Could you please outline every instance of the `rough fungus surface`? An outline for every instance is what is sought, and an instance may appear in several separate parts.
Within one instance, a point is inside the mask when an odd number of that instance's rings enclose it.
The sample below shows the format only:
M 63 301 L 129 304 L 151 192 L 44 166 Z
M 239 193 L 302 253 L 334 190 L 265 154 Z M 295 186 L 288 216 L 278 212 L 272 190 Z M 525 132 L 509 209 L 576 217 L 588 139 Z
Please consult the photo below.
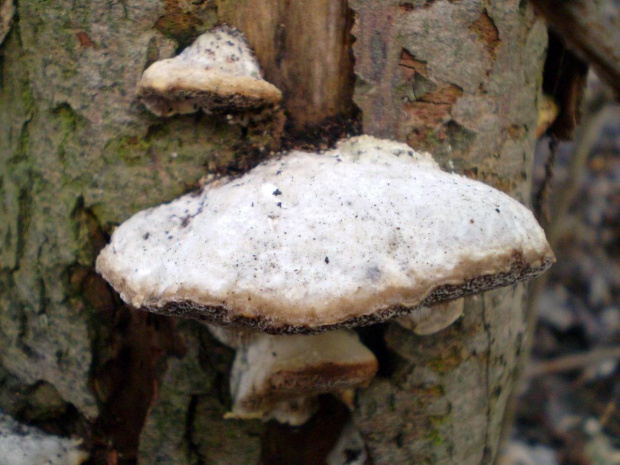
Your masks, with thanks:
M 545 270 L 554 259 L 543 232 L 529 210 L 512 198 L 484 184 L 440 170 L 429 154 L 412 151 L 406 144 L 364 136 L 342 140 L 335 149 L 321 154 L 295 151 L 264 163 L 239 178 L 220 180 L 205 186 L 202 191 L 139 213 L 119 227 L 97 260 L 97 269 L 130 305 L 195 317 L 204 309 L 204 319 L 226 324 L 243 322 L 273 332 L 320 332 L 327 328 L 377 322 L 405 313 L 405 309 L 511 284 Z

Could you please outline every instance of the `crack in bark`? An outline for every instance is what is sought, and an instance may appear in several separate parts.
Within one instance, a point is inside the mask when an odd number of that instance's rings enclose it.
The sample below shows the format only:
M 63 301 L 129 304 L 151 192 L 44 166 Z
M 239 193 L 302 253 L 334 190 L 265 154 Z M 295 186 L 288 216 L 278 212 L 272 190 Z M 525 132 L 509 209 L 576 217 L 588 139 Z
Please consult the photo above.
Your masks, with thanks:
M 19 189 L 18 202 L 18 211 L 16 221 L 16 234 L 17 236 L 15 246 L 15 263 L 12 271 L 16 271 L 19 270 L 21 262 L 24 256 L 28 234 L 30 228 L 32 209 L 32 202 L 33 202 L 30 188 L 24 188 Z
M 487 317 L 487 308 L 486 297 L 484 294 L 481 299 L 483 328 L 487 339 L 487 347 L 485 359 L 486 363 L 485 370 L 485 376 L 486 380 L 485 384 L 486 390 L 486 400 L 487 404 L 486 413 L 486 424 L 491 426 L 491 402 L 490 398 L 491 394 L 490 384 L 491 374 L 492 337 L 491 326 Z M 481 465 L 490 463 L 489 460 L 490 456 L 489 441 L 490 429 L 488 426 L 485 435 L 485 439 L 481 463 Z
M 200 444 L 193 438 L 194 423 L 196 416 L 197 407 L 200 400 L 199 395 L 191 395 L 188 405 L 185 426 L 184 440 L 187 444 L 187 454 L 188 462 L 197 465 L 206 465 L 206 459 L 200 451 Z
M 38 284 L 39 289 L 38 298 L 38 304 L 37 315 L 45 315 L 48 301 L 45 281 L 41 274 L 38 270 L 40 269 L 41 265 L 41 258 L 43 247 L 43 243 L 38 246 L 37 252 L 37 277 L 36 281 Z

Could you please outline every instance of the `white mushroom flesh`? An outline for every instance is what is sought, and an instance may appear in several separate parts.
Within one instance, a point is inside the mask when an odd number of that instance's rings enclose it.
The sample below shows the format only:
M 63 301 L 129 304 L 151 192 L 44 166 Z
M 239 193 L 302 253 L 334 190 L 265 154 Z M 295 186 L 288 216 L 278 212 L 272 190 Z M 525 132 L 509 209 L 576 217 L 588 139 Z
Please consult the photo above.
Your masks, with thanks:
M 247 76 L 261 79 L 262 75 L 259 65 L 241 32 L 231 28 L 226 27 L 216 29 L 201 35 L 188 47 L 183 50 L 174 60 L 181 66 L 183 64 L 216 71 L 233 76 Z

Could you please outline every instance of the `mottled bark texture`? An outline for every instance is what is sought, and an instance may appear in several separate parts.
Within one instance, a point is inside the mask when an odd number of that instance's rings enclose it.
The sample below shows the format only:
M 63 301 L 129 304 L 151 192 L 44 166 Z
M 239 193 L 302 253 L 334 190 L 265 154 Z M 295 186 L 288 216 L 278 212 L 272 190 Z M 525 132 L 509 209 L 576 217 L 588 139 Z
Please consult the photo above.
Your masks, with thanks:
M 136 211 L 167 201 L 193 188 L 201 175 L 244 171 L 278 147 L 277 121 L 241 128 L 201 114 L 157 119 L 136 102 L 134 92 L 141 73 L 154 60 L 168 56 L 223 19 L 247 31 L 266 67 L 267 78 L 283 87 L 284 108 L 295 131 L 331 118 L 348 118 L 360 107 L 365 132 L 407 141 L 414 147 L 432 150 L 444 167 L 481 179 L 527 202 L 545 32 L 526 2 L 509 0 L 413 1 L 357 0 L 345 2 L 138 0 L 115 2 L 108 0 L 39 2 L 20 0 L 10 31 L 0 49 L 0 409 L 55 432 L 81 435 L 94 453 L 93 463 L 131 463 L 137 458 L 139 434 L 141 463 L 275 464 L 279 449 L 294 457 L 290 443 L 297 433 L 254 422 L 224 421 L 221 416 L 230 406 L 227 378 L 234 352 L 218 344 L 198 323 L 159 318 L 127 309 L 93 271 L 94 258 L 115 226 Z M 490 464 L 496 451 L 503 410 L 513 383 L 518 354 L 524 338 L 523 286 L 468 299 L 464 320 L 435 336 L 421 338 L 390 324 L 367 330 L 365 337 L 376 342 L 383 368 L 375 383 L 359 394 L 354 419 L 364 435 L 374 464 Z M 338 429 L 326 440 L 303 443 L 322 457 Z M 355 79 L 353 88 L 350 28 L 353 20 Z M 315 456 L 303 460 L 287 459 L 290 463 L 324 463 Z M 328 431 L 317 419 L 315 431 Z
M 536 105 L 541 83 L 541 68 L 546 36 L 543 25 L 536 21 L 527 4 L 519 1 L 404 2 L 373 0 L 353 0 L 351 6 L 357 15 L 355 27 L 356 88 L 355 99 L 363 114 L 363 128 L 368 133 L 400 139 L 433 152 L 442 166 L 481 180 L 513 195 L 527 204 L 529 200 L 529 181 L 536 125 Z M 360 392 L 354 417 L 365 438 L 374 464 L 417 463 L 440 464 L 489 464 L 496 455 L 504 410 L 514 383 L 519 355 L 525 339 L 524 287 L 520 285 L 468 299 L 462 321 L 433 336 L 417 337 L 394 324 L 388 325 L 385 336 L 392 363 L 389 377 L 377 379 L 369 388 Z
M 6 396 L 0 404 L 2 410 L 37 424 L 62 423 L 67 432 L 83 433 L 89 446 L 110 451 L 110 457 L 135 458 L 141 426 L 156 389 L 156 377 L 167 354 L 181 356 L 185 349 L 172 321 L 125 309 L 93 270 L 94 259 L 113 227 L 138 210 L 167 201 L 191 189 L 200 177 L 207 173 L 244 169 L 271 140 L 251 128 L 247 130 L 201 115 L 162 119 L 150 115 L 135 99 L 135 87 L 143 70 L 154 60 L 173 55 L 184 34 L 196 36 L 194 28 L 208 29 L 218 21 L 211 3 L 181 5 L 160 2 L 60 1 L 47 3 L 20 1 L 13 25 L 2 46 L 0 114 L 0 363 L 8 375 L 2 378 L 0 391 L 10 382 L 12 393 L 30 392 L 44 384 L 46 396 L 37 396 L 37 415 L 31 415 L 33 409 Z M 175 35 L 165 27 L 167 19 L 179 25 Z M 65 412 L 74 412 L 71 422 L 64 422 Z

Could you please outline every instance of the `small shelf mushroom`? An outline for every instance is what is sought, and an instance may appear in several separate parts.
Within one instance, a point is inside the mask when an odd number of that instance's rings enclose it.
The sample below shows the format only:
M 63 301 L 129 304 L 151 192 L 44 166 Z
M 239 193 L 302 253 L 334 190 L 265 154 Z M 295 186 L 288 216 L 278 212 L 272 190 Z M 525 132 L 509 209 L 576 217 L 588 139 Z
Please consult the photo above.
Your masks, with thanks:
M 281 91 L 263 79 L 260 67 L 243 34 L 238 30 L 228 26 L 222 26 L 199 36 L 194 43 L 185 49 L 176 57 L 155 62 L 145 70 L 138 85 L 138 96 L 148 109 L 159 116 L 167 116 L 192 113 L 202 110 L 207 113 L 224 114 L 256 114 L 276 108 L 281 98 Z
M 237 351 L 231 374 L 231 393 L 233 400 L 233 409 L 225 418 L 273 420 L 296 426 L 304 423 L 319 409 L 318 394 L 331 393 L 352 409 L 355 388 L 368 386 L 378 369 L 378 362 L 373 353 L 361 343 L 356 333 L 349 330 L 337 330 L 317 335 L 277 336 L 243 328 L 219 326 L 207 323 L 210 333 L 222 343 Z
M 114 232 L 110 243 L 97 258 L 97 268 L 127 302 L 138 308 L 276 335 L 318 334 L 328 330 L 366 325 L 417 312 L 416 326 L 437 308 L 432 305 L 527 279 L 545 271 L 555 259 L 543 232 L 529 210 L 514 199 L 482 183 L 440 170 L 429 154 L 418 153 L 402 143 L 362 136 L 342 141 L 335 149 L 321 154 L 296 151 L 265 162 L 243 176 L 205 186 L 200 193 L 187 195 L 164 205 L 137 213 Z M 218 331 L 228 344 L 239 347 L 231 386 L 236 400 L 232 410 L 252 417 L 252 408 L 246 406 L 238 380 L 258 391 L 273 383 L 263 381 L 278 370 L 269 366 L 269 350 L 281 342 L 282 354 L 312 352 L 320 338 L 278 336 L 272 337 Z M 262 419 L 275 416 L 276 405 L 265 410 L 263 400 L 279 396 L 276 390 L 248 403 Z M 333 332 L 328 345 L 355 344 L 350 332 Z M 324 348 L 317 351 L 326 363 L 343 364 L 342 359 Z M 252 374 L 248 359 L 259 357 L 265 364 L 265 372 Z M 308 387 L 305 399 L 326 391 L 330 381 L 323 379 L 316 393 Z M 458 311 L 449 311 L 441 324 L 458 317 Z M 303 386 L 304 368 L 295 382 Z M 277 362 L 286 367 L 291 366 L 284 356 Z M 354 378 L 353 387 L 368 381 Z
M 363 345 L 353 330 L 337 330 L 316 335 L 276 336 L 260 333 L 248 333 L 254 335 L 235 347 L 237 352 L 231 374 L 231 391 L 233 399 L 233 409 L 226 417 L 239 419 L 258 418 L 264 420 L 273 419 L 293 425 L 301 425 L 313 415 L 318 407 L 318 395 L 325 393 L 339 394 L 340 392 L 368 385 L 378 369 L 378 363 L 372 352 Z

